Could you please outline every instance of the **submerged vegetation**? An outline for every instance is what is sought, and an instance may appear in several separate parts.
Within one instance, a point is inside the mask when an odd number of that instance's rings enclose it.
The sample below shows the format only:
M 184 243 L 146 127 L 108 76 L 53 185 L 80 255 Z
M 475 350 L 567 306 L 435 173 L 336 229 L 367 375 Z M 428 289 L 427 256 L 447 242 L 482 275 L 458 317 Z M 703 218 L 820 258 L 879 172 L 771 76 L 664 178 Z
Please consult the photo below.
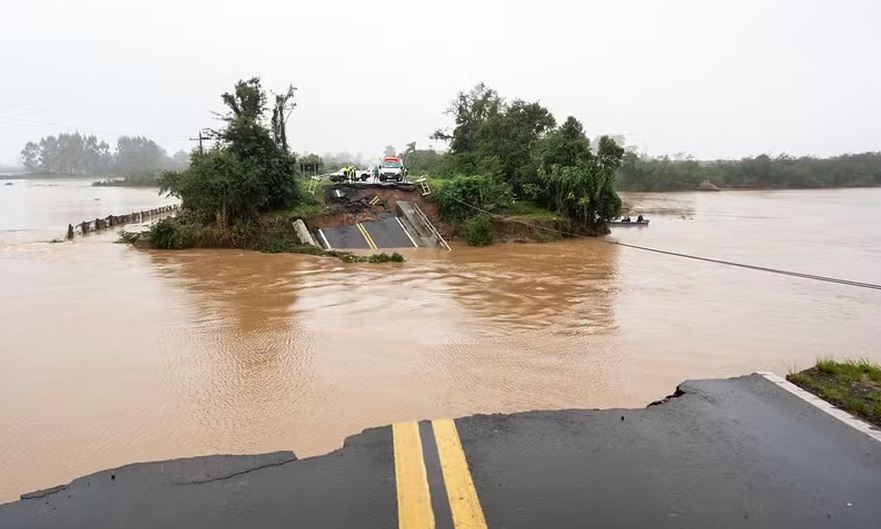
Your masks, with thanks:
M 833 404 L 876 425 L 881 427 L 881 367 L 866 360 L 839 362 L 829 359 L 820 359 L 815 366 L 800 372 L 792 373 L 786 377 L 789 381 L 815 394 Z

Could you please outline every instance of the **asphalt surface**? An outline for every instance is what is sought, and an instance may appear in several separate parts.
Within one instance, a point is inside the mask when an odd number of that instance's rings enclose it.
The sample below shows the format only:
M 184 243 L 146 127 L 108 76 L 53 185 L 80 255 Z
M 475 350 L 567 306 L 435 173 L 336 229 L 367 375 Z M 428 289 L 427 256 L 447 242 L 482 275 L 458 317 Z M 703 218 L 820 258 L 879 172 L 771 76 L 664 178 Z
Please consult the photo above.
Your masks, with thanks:
M 414 243 L 394 216 L 389 216 L 384 218 L 336 228 L 324 228 L 320 231 L 332 249 L 389 249 L 414 247 Z
M 337 228 L 321 228 L 320 233 L 324 235 L 324 240 L 329 244 L 331 249 L 371 249 L 371 247 L 361 231 L 354 224 Z
M 289 451 L 257 456 L 219 456 L 133 465 L 80 478 L 65 487 L 0 507 L 0 528 L 291 527 L 358 528 L 579 528 L 588 527 L 717 528 L 881 528 L 881 444 L 757 375 L 732 379 L 683 382 L 677 395 L 644 409 L 535 412 L 404 423 L 370 430 L 348 438 L 343 448 L 328 455 L 297 461 Z

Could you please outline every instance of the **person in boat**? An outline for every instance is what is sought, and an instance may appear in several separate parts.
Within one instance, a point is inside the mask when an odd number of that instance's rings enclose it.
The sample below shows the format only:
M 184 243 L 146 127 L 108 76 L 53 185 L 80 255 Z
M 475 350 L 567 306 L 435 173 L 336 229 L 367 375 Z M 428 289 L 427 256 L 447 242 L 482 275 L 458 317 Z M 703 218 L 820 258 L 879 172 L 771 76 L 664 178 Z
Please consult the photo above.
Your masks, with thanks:
M 621 221 L 622 222 L 628 223 L 632 221 L 631 220 L 629 216 L 625 216 Z
M 637 223 L 643 223 L 645 221 L 644 217 L 640 214 L 637 218 Z

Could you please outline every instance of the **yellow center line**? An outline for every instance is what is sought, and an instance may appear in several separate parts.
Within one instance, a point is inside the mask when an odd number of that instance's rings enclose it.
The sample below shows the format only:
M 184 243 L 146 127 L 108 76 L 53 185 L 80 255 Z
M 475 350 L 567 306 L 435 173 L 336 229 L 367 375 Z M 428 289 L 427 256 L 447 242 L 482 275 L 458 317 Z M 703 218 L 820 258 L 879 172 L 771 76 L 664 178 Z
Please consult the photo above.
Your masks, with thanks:
M 423 455 L 421 439 L 418 424 L 414 422 L 396 423 L 392 425 L 395 466 L 395 476 L 397 491 L 399 529 L 434 529 L 435 524 Z
M 368 244 L 371 249 L 375 250 L 378 248 L 372 238 L 369 234 L 365 226 L 360 223 L 356 223 L 356 225 L 361 232 Z
M 432 420 L 433 428 L 439 455 L 445 485 L 454 523 L 455 529 L 486 529 L 487 527 L 482 509 L 473 483 L 464 452 L 454 421 L 450 419 Z

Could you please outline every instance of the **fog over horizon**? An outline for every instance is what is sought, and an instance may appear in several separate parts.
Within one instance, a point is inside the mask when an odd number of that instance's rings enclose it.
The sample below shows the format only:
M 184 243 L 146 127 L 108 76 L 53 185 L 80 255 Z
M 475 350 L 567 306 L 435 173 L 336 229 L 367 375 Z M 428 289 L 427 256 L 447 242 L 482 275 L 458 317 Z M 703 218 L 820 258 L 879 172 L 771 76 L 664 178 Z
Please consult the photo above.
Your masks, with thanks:
M 453 125 L 444 112 L 457 93 L 482 81 L 508 99 L 539 100 L 561 122 L 570 114 L 582 121 L 589 136 L 620 133 L 641 152 L 656 155 L 686 152 L 700 159 L 737 158 L 761 153 L 823 156 L 881 150 L 881 73 L 876 64 L 881 46 L 881 2 L 873 0 L 816 1 L 717 1 L 529 2 L 362 2 L 333 0 L 316 4 L 216 1 L 154 2 L 13 0 L 5 3 L 0 45 L 4 49 L 0 90 L 0 165 L 18 165 L 24 143 L 61 132 L 92 133 L 114 145 L 120 135 L 146 135 L 171 153 L 195 147 L 189 139 L 202 128 L 220 125 L 210 112 L 222 110 L 220 93 L 231 90 L 236 80 L 259 76 L 265 88 L 281 92 L 289 83 L 299 88 L 289 128 L 291 147 L 298 153 L 352 152 L 375 159 L 387 144 L 446 147 L 428 138 L 435 129 Z

